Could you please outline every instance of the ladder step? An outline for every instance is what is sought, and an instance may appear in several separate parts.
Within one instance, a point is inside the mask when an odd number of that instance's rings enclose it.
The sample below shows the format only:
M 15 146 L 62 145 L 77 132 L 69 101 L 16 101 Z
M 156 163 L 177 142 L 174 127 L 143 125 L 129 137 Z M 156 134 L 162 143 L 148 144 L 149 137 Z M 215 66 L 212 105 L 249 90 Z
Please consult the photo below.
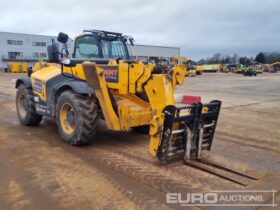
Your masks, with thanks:
M 202 146 L 202 150 L 208 149 L 210 145 L 209 143 L 207 144 L 203 144 Z
M 211 137 L 212 134 L 210 133 L 205 134 L 203 136 L 203 140 L 206 139 L 207 141 L 207 138 Z
M 181 130 L 176 130 L 172 131 L 172 134 L 178 134 L 186 132 L 185 131 L 185 129 L 179 129 Z
M 179 147 L 169 147 L 168 150 L 168 152 L 173 152 L 179 149 L 177 148 Z
M 209 139 L 203 139 L 203 143 L 208 142 L 211 140 Z
M 171 157 L 175 155 L 184 154 L 185 150 L 184 152 L 184 149 L 180 149 L 182 150 L 178 150 L 174 152 L 168 152 L 167 156 L 168 154 L 168 157 Z
M 210 123 L 212 124 L 207 124 L 203 126 L 203 128 L 207 128 L 212 127 L 216 124 L 214 123 Z

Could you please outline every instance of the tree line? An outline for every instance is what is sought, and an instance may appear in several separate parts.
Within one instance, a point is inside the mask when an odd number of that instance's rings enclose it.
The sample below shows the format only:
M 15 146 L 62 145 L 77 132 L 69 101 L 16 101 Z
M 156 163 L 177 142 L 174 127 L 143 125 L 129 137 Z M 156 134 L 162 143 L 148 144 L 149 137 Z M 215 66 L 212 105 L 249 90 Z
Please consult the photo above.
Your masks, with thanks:
M 254 63 L 271 64 L 275 62 L 280 61 L 280 53 L 277 52 L 269 53 L 260 52 L 254 57 L 238 56 L 238 54 L 228 55 L 224 55 L 220 53 L 217 53 L 212 56 L 205 59 L 200 59 L 197 63 L 201 65 L 204 64 L 238 64 L 249 65 Z

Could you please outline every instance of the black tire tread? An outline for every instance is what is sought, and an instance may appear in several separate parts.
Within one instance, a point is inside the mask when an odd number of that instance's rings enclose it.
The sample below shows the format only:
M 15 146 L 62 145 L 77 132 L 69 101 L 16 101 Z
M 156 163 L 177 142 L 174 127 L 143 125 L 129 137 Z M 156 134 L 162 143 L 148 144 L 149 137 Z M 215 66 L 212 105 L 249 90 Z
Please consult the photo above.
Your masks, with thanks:
M 78 114 L 78 118 L 76 124 L 78 127 L 74 130 L 75 133 L 71 139 L 65 140 L 65 138 L 62 138 L 69 144 L 78 146 L 79 145 L 84 145 L 90 143 L 93 139 L 96 134 L 96 132 L 98 121 L 97 109 L 98 107 L 95 102 L 95 99 L 92 97 L 82 95 L 73 93 L 72 91 L 66 91 L 62 93 L 60 97 L 67 98 L 71 101 L 76 108 L 79 113 Z M 57 113 L 58 115 L 58 111 L 57 109 Z
M 34 99 L 34 95 L 32 89 L 28 89 L 23 85 L 25 84 L 22 84 L 18 87 L 17 92 L 17 98 L 18 96 L 18 92 L 20 91 L 24 91 L 25 93 L 26 99 L 28 102 L 28 108 L 27 112 L 28 112 L 26 119 L 22 119 L 19 117 L 20 118 L 20 122 L 25 125 L 31 126 L 35 126 L 39 124 L 40 123 L 42 119 L 42 115 L 39 115 L 36 111 Z

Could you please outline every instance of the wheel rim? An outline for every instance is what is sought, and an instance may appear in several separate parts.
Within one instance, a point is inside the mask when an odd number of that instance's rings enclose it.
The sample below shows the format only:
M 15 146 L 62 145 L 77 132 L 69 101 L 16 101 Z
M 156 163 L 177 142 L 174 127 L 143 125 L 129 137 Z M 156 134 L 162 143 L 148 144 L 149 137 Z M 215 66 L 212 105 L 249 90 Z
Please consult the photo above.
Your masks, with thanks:
M 18 97 L 17 103 L 18 111 L 19 114 L 21 118 L 25 118 L 27 113 L 27 102 L 26 98 L 24 94 L 20 94 Z
M 75 126 L 75 119 L 74 110 L 71 104 L 66 103 L 64 104 L 63 104 L 60 110 L 60 124 L 63 130 L 63 132 L 69 135 L 70 135 L 74 132 Z

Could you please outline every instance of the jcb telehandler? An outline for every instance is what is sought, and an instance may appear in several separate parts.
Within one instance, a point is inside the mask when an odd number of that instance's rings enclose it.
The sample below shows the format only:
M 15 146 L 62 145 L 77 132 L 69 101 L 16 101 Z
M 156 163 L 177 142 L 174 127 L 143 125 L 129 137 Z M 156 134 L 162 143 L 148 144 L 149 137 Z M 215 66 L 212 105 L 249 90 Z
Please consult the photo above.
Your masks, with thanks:
M 176 85 L 184 83 L 186 68 L 183 64 L 174 65 L 171 71 L 167 73 L 158 68 L 153 64 L 145 64 L 140 61 L 130 59 L 129 52 L 126 42 L 130 41 L 133 45 L 132 38 L 118 33 L 93 30 L 87 30 L 75 39 L 74 53 L 71 57 L 66 44 L 69 36 L 61 32 L 57 39 L 65 46 L 58 52 L 55 43 L 48 47 L 49 62 L 59 63 L 42 69 L 31 74 L 31 77 L 17 80 L 16 85 L 17 90 L 16 102 L 18 117 L 21 123 L 25 125 L 38 125 L 44 115 L 56 119 L 59 132 L 62 139 L 69 144 L 74 145 L 86 144 L 95 139 L 97 120 L 104 119 L 108 128 L 114 130 L 127 130 L 131 128 L 142 131 L 149 131 L 150 138 L 149 149 L 150 155 L 157 158 L 163 165 L 174 158 L 182 157 L 187 164 L 238 183 L 244 184 L 238 180 L 215 173 L 208 166 L 222 167 L 202 158 L 202 151 L 211 149 L 214 134 L 217 123 L 221 102 L 216 100 L 206 104 L 199 103 L 190 105 L 175 105 L 174 92 Z M 223 170 L 232 171 L 232 170 L 222 166 Z

